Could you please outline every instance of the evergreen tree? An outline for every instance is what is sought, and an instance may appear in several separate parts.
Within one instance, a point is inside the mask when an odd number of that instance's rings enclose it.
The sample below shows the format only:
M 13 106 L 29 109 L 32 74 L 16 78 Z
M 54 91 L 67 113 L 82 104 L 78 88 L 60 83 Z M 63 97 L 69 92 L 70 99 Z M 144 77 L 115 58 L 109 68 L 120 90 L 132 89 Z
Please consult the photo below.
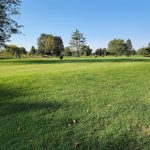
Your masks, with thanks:
M 32 55 L 34 55 L 38 52 L 37 51 L 34 46 L 32 46 L 30 52 L 28 52 Z
M 132 43 L 130 39 L 128 39 L 126 43 L 126 56 L 130 57 L 128 56 L 132 55 Z
M 81 48 L 85 45 L 86 41 L 86 39 L 83 35 L 83 33 L 80 33 L 80 32 L 77 28 L 75 32 L 73 32 L 70 42 L 70 46 L 73 51 L 78 55 L 76 56 L 80 56 L 81 52 Z

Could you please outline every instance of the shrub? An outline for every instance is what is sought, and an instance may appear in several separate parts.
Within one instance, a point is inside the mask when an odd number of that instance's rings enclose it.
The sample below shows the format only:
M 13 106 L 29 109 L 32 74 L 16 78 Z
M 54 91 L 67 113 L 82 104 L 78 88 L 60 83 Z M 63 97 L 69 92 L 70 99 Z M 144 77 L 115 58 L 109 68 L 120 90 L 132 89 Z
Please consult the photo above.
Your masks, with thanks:
M 60 58 L 59 56 L 60 60 L 63 60 L 63 57 L 65 56 L 61 55 L 60 54 Z
M 139 49 L 138 53 L 141 55 L 145 56 L 146 57 L 150 56 L 150 47 L 147 47 Z

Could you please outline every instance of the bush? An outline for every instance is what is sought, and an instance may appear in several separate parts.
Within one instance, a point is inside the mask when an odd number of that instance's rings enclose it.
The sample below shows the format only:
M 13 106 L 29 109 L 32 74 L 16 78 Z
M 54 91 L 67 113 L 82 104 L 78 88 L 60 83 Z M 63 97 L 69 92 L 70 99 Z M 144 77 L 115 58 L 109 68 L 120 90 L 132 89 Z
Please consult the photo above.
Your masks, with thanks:
M 59 60 L 63 60 L 63 56 L 64 57 L 62 54 L 59 58 L 61 59 Z
M 138 53 L 141 55 L 145 56 L 146 57 L 150 56 L 150 47 L 147 47 L 139 49 Z

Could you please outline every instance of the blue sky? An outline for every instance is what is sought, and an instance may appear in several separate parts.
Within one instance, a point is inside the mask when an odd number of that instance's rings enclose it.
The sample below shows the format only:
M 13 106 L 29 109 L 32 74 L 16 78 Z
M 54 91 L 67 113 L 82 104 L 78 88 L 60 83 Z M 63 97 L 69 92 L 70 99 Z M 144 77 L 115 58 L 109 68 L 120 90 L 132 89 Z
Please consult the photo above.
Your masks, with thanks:
M 87 39 L 87 43 L 94 49 L 102 47 L 107 47 L 109 41 L 115 38 L 120 38 L 125 40 L 130 39 L 132 40 L 133 44 L 136 49 L 147 45 L 150 41 L 150 12 L 149 8 L 150 4 L 150 0 L 22 0 L 22 5 L 20 9 L 21 15 L 15 19 L 24 26 L 21 30 L 25 36 L 21 35 L 16 35 L 11 38 L 11 43 L 27 48 L 28 51 L 32 45 L 37 46 L 37 39 L 41 33 L 53 34 L 54 35 L 61 36 L 64 42 L 64 45 L 67 46 L 69 42 L 72 33 L 76 28 L 80 30 L 84 35 Z

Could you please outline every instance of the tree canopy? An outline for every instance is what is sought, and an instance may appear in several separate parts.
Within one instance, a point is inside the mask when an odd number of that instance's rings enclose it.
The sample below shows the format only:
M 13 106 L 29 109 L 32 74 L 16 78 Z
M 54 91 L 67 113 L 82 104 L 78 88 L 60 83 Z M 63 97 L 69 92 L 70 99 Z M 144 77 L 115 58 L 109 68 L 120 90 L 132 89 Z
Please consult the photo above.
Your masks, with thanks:
M 91 50 L 90 46 L 84 45 L 81 47 L 81 55 L 89 56 L 92 55 L 92 48 Z
M 102 56 L 106 55 L 107 53 L 106 48 L 98 48 L 100 49 L 96 49 L 95 54 L 95 55 Z
M 37 51 L 34 46 L 32 46 L 29 52 L 29 54 L 34 55 L 38 52 Z
M 150 56 L 150 45 L 149 43 L 147 47 L 144 47 L 138 50 L 138 53 L 141 55 L 146 56 Z
M 126 49 L 126 44 L 124 40 L 120 39 L 115 39 L 111 41 L 110 41 L 108 45 L 108 52 L 109 52 L 114 55 L 121 55 L 125 53 Z
M 19 0 L 0 0 L 0 48 L 4 46 L 7 41 L 9 41 L 10 38 L 12 34 L 15 34 L 20 33 L 19 28 L 22 27 L 22 26 L 17 23 L 17 22 L 12 19 L 12 16 L 16 15 L 15 16 L 19 14 L 19 7 L 21 3 L 21 1 Z
M 47 34 L 41 34 L 39 38 L 38 39 L 37 46 L 38 44 L 38 52 L 39 54 L 50 55 L 60 56 L 62 54 L 60 53 L 64 51 L 64 47 L 63 42 L 61 38 L 62 37 L 56 36 L 55 36 Z
M 20 58 L 22 54 L 26 54 L 27 52 L 25 48 L 16 46 L 17 45 L 7 45 L 5 49 L 5 51 L 9 53 L 17 58 Z

